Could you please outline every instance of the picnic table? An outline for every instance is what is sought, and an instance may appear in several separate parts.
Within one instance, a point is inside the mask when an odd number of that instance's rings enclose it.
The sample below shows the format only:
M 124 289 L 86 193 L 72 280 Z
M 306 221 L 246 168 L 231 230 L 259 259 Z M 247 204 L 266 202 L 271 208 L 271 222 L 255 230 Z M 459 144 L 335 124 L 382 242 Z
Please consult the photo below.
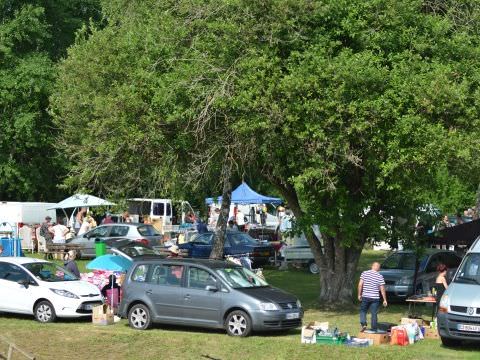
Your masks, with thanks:
M 419 304 L 433 304 L 432 309 L 432 318 L 431 316 L 432 321 L 434 320 L 436 312 L 437 303 L 435 298 L 431 296 L 417 297 L 419 296 L 412 296 L 414 297 L 407 298 L 406 301 L 409 305 L 408 313 L 408 317 L 418 318 L 420 317 L 416 312 L 416 305 Z M 412 309 L 413 306 L 413 311 Z
M 46 245 L 46 248 L 45 253 L 47 254 L 51 254 L 57 259 L 63 259 L 64 254 L 70 250 L 74 250 L 78 251 L 82 249 L 83 249 L 83 245 L 77 244 L 71 244 L 67 243 L 63 244 L 53 244 L 51 243 Z

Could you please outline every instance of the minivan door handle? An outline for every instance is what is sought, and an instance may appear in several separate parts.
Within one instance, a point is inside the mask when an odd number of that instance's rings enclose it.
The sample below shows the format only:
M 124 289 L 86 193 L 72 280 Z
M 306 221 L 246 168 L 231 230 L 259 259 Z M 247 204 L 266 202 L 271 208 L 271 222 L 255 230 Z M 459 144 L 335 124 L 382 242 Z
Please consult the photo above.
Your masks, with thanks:
M 148 290 L 146 290 L 146 294 L 148 295 L 152 295 L 153 291 L 150 289 Z
M 185 300 L 189 300 L 191 298 L 190 294 L 186 294 L 184 297 Z

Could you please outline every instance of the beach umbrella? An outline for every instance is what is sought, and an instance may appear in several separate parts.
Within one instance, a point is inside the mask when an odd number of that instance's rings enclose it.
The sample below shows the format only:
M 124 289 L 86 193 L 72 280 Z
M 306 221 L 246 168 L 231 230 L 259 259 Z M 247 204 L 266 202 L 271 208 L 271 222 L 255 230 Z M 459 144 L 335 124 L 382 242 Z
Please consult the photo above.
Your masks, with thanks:
M 116 271 L 127 272 L 130 267 L 131 267 L 133 262 L 122 256 L 108 254 L 106 255 L 100 256 L 93 260 L 87 264 L 86 268 L 90 270 L 99 270 Z

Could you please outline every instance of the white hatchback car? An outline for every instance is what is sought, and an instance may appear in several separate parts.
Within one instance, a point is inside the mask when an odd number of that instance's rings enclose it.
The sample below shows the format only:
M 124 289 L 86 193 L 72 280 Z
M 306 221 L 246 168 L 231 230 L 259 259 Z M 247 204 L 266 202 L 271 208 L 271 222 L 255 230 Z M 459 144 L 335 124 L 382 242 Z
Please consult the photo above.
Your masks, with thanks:
M 101 294 L 97 287 L 87 282 L 81 280 L 63 268 L 51 262 L 27 257 L 0 257 L 0 311 L 12 313 L 33 314 L 36 320 L 43 323 L 52 322 L 58 317 L 66 317 L 71 318 L 87 316 L 91 316 L 93 307 L 104 303 Z

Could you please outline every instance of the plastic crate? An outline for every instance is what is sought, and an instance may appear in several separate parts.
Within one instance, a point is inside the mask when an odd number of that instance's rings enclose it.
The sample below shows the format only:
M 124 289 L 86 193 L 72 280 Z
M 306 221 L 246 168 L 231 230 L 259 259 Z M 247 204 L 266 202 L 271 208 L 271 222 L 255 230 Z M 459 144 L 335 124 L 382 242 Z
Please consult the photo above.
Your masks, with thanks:
M 342 345 L 346 341 L 346 337 L 344 336 L 335 337 L 329 336 L 317 335 L 316 338 L 316 342 L 317 344 L 336 345 Z

